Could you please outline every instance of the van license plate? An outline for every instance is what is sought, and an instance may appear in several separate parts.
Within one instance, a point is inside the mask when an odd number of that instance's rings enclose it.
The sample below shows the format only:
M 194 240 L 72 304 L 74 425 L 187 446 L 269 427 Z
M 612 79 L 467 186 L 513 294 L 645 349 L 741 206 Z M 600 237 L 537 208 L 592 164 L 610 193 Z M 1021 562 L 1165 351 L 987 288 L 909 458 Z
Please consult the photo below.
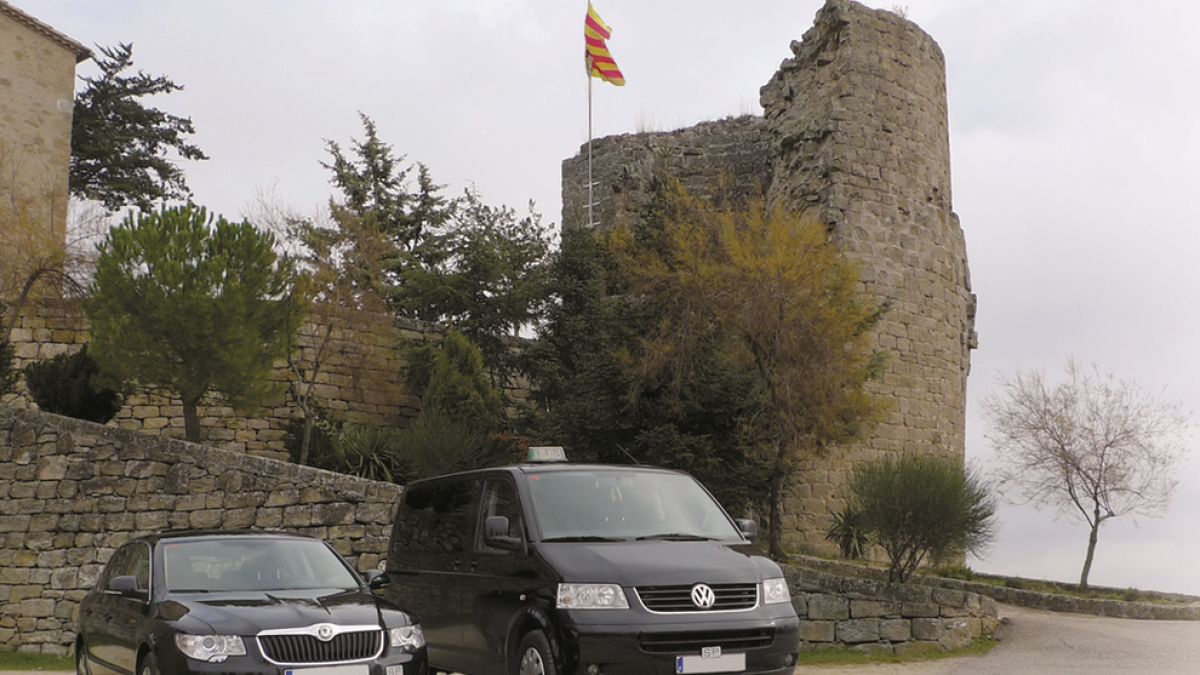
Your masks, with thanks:
M 326 667 L 299 668 L 287 669 L 284 671 L 285 675 L 369 675 L 369 667 L 366 663 L 349 665 Z
M 689 655 L 676 657 L 676 664 L 675 673 L 680 674 L 740 672 L 745 671 L 745 653 L 734 653 L 708 658 L 703 656 Z

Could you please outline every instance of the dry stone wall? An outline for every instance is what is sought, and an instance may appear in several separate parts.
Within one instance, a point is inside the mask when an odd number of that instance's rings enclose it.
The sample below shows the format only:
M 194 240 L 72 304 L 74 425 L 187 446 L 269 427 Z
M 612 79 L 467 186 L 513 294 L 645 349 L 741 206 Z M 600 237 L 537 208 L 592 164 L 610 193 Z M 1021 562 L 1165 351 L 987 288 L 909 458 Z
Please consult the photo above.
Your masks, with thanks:
M 0 406 L 0 649 L 68 654 L 74 639 L 78 604 L 116 548 L 138 534 L 169 529 L 265 529 L 304 533 L 327 540 L 361 570 L 377 566 L 385 557 L 395 502 L 403 490 L 400 486 L 351 477 L 274 460 L 7 406 Z
M 635 222 L 656 168 L 678 175 L 691 190 L 706 193 L 764 191 L 770 202 L 795 211 L 815 212 L 840 244 L 860 262 L 864 289 L 878 300 L 893 303 L 876 332 L 878 347 L 890 352 L 889 370 L 873 390 L 890 404 L 889 416 L 864 443 L 835 449 L 803 463 L 789 497 L 783 524 L 786 543 L 833 550 L 823 537 L 832 513 L 844 505 L 842 489 L 853 468 L 893 453 L 932 454 L 961 460 L 965 452 L 965 405 L 971 352 L 977 342 L 974 326 L 976 299 L 971 290 L 964 234 L 952 206 L 944 56 L 935 41 L 917 26 L 892 12 L 871 9 L 850 0 L 827 0 L 812 25 L 760 92 L 764 115 L 706 123 L 672 132 L 615 136 L 592 143 L 596 222 L 600 228 Z M 586 223 L 587 146 L 563 165 L 563 223 Z

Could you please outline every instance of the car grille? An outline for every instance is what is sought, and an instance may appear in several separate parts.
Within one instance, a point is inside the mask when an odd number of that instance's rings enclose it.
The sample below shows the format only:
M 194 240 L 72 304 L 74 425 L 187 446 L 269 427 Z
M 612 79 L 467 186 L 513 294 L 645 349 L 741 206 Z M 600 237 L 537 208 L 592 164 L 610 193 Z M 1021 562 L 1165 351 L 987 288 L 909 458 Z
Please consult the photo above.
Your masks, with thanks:
M 671 633 L 650 633 L 641 635 L 639 639 L 640 648 L 645 652 L 678 654 L 699 653 L 706 647 L 720 647 L 722 651 L 743 651 L 768 647 L 773 643 L 773 629 L 738 630 Z
M 709 608 L 698 607 L 692 600 L 692 585 L 654 586 L 637 587 L 636 591 L 644 606 L 650 611 L 662 613 L 727 611 L 746 610 L 754 608 L 757 604 L 758 584 L 710 584 L 715 596 L 715 604 Z
M 282 664 L 321 664 L 356 661 L 373 658 L 382 652 L 383 631 L 379 630 L 372 631 L 349 632 L 336 635 L 328 642 L 322 641 L 314 636 L 304 634 L 259 636 L 258 641 L 264 655 L 271 662 Z

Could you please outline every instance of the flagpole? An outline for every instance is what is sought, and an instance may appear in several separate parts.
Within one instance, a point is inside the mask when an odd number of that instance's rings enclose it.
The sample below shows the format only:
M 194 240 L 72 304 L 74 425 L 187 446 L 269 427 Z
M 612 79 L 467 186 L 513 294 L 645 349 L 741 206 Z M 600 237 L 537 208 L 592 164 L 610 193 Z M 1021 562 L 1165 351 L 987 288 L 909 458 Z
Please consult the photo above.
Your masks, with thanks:
M 593 180 L 592 147 L 593 132 L 592 123 L 592 65 L 591 58 L 589 55 L 587 59 L 588 99 L 588 212 L 588 229 L 591 230 L 594 224 L 593 217 Z

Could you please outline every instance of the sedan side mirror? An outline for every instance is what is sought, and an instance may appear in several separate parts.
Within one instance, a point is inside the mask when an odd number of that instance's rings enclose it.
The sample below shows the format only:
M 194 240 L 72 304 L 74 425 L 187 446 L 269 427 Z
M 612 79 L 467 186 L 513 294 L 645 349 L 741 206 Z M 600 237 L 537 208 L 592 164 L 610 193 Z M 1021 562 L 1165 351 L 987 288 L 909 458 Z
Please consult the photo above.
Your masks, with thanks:
M 748 540 L 753 541 L 758 538 L 758 530 L 756 521 L 752 519 L 737 519 L 735 522 L 742 535 Z
M 384 571 L 376 568 L 365 570 L 364 577 L 369 588 L 373 590 L 379 590 L 389 586 L 389 579 Z
M 513 537 L 508 534 L 510 525 L 509 520 L 506 516 L 492 516 L 487 518 L 485 522 L 484 541 L 486 545 L 498 549 L 515 551 L 523 549 L 524 543 L 522 537 Z
M 139 588 L 137 577 L 133 575 L 123 575 L 112 578 L 107 585 L 107 591 L 125 597 L 129 597 L 143 600 L 147 598 L 147 591 Z

